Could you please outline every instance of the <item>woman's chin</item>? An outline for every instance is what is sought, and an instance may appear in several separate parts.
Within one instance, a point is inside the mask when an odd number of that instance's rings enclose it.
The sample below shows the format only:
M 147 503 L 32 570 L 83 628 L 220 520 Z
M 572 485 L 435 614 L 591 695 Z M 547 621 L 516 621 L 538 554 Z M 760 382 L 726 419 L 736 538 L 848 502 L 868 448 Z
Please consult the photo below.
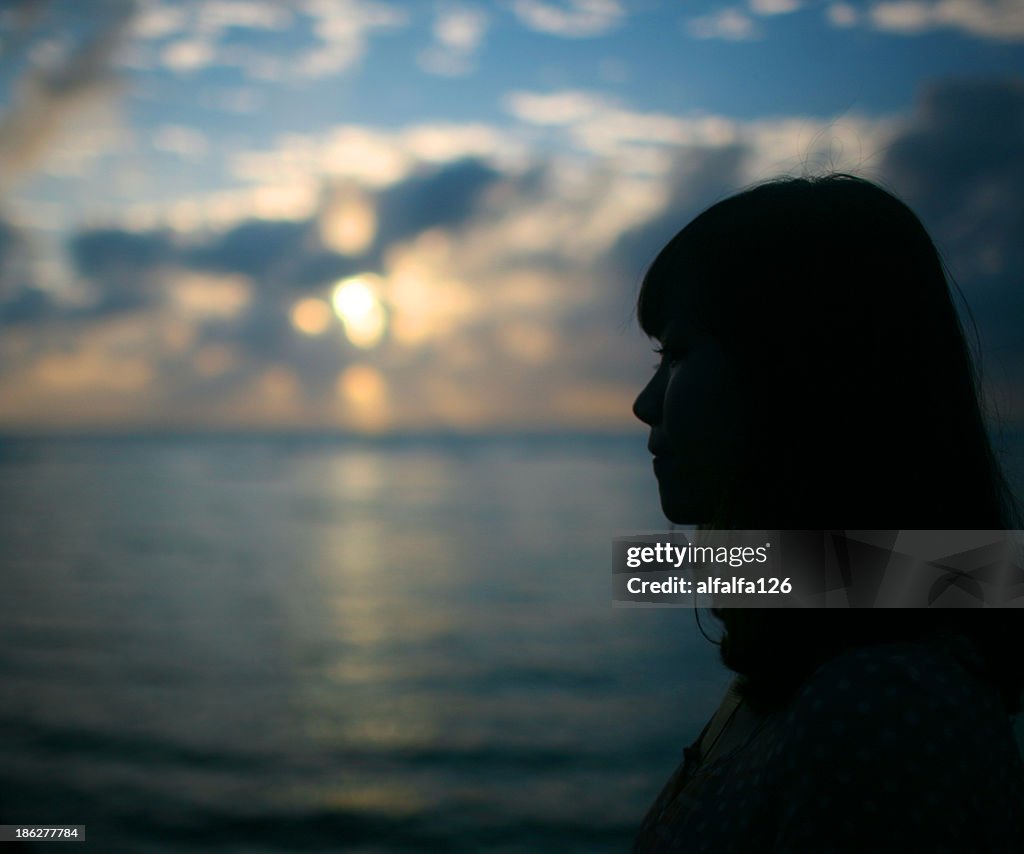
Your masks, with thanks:
M 664 490 L 660 490 L 661 507 L 664 515 L 672 524 L 686 525 L 697 524 L 700 520 L 695 508 L 690 501 L 685 500 L 680 496 L 669 493 Z
M 719 496 L 711 490 L 700 487 L 706 479 L 704 472 L 691 470 L 681 471 L 679 466 L 669 459 L 658 458 L 655 462 L 655 472 L 657 477 L 660 501 L 663 514 L 671 523 L 679 525 L 689 525 L 712 524 L 715 515 L 712 509 L 719 504 Z

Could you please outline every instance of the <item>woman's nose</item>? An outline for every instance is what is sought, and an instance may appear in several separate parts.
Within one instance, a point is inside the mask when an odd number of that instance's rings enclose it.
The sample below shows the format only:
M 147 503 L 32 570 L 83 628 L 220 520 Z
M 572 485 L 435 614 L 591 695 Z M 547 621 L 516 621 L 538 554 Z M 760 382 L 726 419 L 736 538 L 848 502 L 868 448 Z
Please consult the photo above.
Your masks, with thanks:
M 637 397 L 633 405 L 632 410 L 635 416 L 644 423 L 653 427 L 660 423 L 661 417 L 661 409 L 663 393 L 661 376 L 662 372 L 660 368 Z

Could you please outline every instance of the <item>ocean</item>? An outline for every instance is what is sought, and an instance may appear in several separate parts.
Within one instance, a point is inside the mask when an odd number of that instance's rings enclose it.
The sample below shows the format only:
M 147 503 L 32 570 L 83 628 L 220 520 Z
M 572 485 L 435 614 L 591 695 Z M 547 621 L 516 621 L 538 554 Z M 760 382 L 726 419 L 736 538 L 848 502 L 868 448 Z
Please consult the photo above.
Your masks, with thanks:
M 0 824 L 86 824 L 87 840 L 102 852 L 209 850 L 248 852 L 309 851 L 619 852 L 627 849 L 645 809 L 715 707 L 730 678 L 688 609 L 612 609 L 611 538 L 627 531 L 665 529 L 643 436 L 622 437 L 435 438 L 377 440 L 268 437 L 195 437 L 12 439 L 0 440 Z

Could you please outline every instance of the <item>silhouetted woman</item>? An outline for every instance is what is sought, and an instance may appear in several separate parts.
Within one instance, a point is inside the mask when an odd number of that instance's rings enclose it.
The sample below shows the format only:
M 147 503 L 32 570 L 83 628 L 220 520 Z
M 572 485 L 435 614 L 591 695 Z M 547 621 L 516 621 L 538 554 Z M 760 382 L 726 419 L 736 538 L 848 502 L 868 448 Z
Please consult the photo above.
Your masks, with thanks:
M 645 276 L 638 302 L 639 324 L 660 345 L 661 363 L 633 409 L 651 429 L 650 442 L 663 510 L 670 521 L 716 529 L 1014 529 L 1017 513 L 985 431 L 974 370 L 938 253 L 918 218 L 902 203 L 870 182 L 846 175 L 773 181 L 724 200 L 694 219 L 663 248 Z M 1024 619 L 1012 609 L 930 610 L 721 609 L 723 662 L 737 674 L 724 700 L 644 818 L 635 851 L 1024 851 L 1024 776 L 1010 726 L 1024 685 Z

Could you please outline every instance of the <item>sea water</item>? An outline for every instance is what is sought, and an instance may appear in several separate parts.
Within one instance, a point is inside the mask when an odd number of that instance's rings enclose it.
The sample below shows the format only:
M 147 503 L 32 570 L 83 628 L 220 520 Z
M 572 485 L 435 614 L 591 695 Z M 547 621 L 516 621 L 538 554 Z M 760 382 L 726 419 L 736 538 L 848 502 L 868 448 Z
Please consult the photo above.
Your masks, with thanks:
M 508 851 L 611 852 L 627 848 L 645 809 L 717 703 L 729 679 L 688 609 L 612 609 L 611 538 L 626 531 L 664 529 L 643 435 L 625 437 L 431 438 L 370 441 L 276 437 L 44 439 L 0 441 L 0 823 L 86 824 L 88 841 L 102 851 Z

